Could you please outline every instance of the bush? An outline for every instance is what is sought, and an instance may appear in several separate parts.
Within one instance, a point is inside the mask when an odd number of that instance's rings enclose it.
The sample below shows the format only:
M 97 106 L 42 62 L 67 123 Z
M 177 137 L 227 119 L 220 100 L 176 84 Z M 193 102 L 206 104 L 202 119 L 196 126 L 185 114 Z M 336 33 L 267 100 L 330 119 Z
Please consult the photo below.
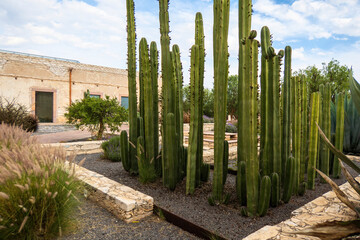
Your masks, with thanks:
M 225 132 L 232 133 L 237 133 L 237 127 L 234 125 L 230 123 L 226 123 L 225 128 Z
M 203 123 L 214 123 L 214 118 L 209 117 L 205 115 L 203 115 Z
M 190 123 L 190 113 L 189 112 L 185 112 L 184 110 L 183 115 L 183 123 Z
M 109 140 L 102 143 L 101 146 L 101 147 L 104 151 L 104 157 L 112 161 L 117 162 L 121 161 L 120 144 L 120 136 L 116 136 L 109 139 Z
M 66 153 L 63 149 L 57 148 L 44 147 L 37 143 L 29 134 L 18 128 L 4 124 L 0 124 L 0 189 L 0 239 L 48 239 L 63 233 L 71 223 L 71 214 L 75 212 L 75 208 L 79 201 L 75 195 L 80 184 L 76 181 L 72 170 L 65 166 Z
M 128 113 L 126 109 L 120 105 L 116 98 L 110 98 L 108 95 L 104 98 L 96 98 L 90 97 L 89 90 L 85 94 L 84 98 L 73 103 L 67 109 L 67 113 L 64 114 L 67 119 L 67 123 L 74 124 L 78 128 L 87 128 L 92 131 L 96 132 L 97 139 L 102 139 L 105 129 L 108 128 L 112 132 L 119 131 L 122 123 L 128 119 Z
M 39 121 L 36 116 L 29 114 L 25 106 L 22 105 L 15 102 L 15 100 L 9 101 L 5 99 L 0 97 L 0 123 L 15 125 L 20 127 L 24 130 L 29 132 L 33 132 L 37 130 Z

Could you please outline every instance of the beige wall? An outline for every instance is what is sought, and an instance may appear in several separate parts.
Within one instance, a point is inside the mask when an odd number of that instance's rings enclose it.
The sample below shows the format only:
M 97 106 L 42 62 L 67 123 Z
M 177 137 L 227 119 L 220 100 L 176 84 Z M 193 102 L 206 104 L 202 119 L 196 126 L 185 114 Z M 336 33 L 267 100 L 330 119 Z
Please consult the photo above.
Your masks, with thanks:
M 117 97 L 120 102 L 121 96 L 128 96 L 127 70 L 90 65 L 59 60 L 9 53 L 0 52 L 0 96 L 10 100 L 15 98 L 17 102 L 29 107 L 29 110 L 35 112 L 35 91 L 49 91 L 54 93 L 54 101 L 53 105 L 54 113 L 54 122 L 58 123 L 65 122 L 64 113 L 69 105 L 71 90 L 71 102 L 83 98 L 85 90 L 89 89 L 90 93 L 99 94 L 103 96 L 107 95 L 111 97 Z

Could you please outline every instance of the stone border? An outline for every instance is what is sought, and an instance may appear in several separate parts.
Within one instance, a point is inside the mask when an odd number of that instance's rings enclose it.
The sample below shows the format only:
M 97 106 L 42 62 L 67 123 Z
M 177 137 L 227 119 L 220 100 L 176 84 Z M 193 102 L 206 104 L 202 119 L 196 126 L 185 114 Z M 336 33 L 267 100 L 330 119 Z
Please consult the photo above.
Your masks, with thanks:
M 139 220 L 153 213 L 153 206 L 154 202 L 153 198 L 147 195 L 107 178 L 102 175 L 89 170 L 74 164 L 71 166 L 75 168 L 75 175 L 77 178 L 85 183 L 85 196 L 110 212 L 120 219 L 128 223 Z
M 105 141 L 103 140 L 99 140 L 97 141 L 86 141 L 76 142 L 60 143 L 42 144 L 44 145 L 54 147 L 63 147 L 66 151 L 67 153 L 86 154 L 98 153 L 103 151 L 101 148 L 101 144 Z
M 333 191 L 330 191 L 308 203 L 292 212 L 292 216 L 291 218 L 273 226 L 268 225 L 253 233 L 247 236 L 244 240 L 286 239 L 287 240 L 295 239 L 312 240 L 318 239 L 320 238 L 296 234 L 289 234 L 289 232 L 300 231 L 316 224 L 328 221 L 345 221 L 354 220 L 357 218 L 355 213 L 338 199 Z M 360 203 L 360 200 L 358 195 L 348 182 L 340 186 L 340 188 L 352 201 Z M 356 180 L 360 180 L 359 176 Z

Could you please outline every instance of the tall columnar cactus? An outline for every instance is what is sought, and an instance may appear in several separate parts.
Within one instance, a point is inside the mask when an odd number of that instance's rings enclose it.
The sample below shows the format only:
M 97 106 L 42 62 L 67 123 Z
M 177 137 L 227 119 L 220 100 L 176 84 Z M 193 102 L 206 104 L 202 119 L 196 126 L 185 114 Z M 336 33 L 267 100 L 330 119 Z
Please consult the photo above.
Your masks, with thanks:
M 310 189 L 314 189 L 315 181 L 315 172 L 317 155 L 318 146 L 317 148 L 318 142 L 318 130 L 316 125 L 319 121 L 319 113 L 320 109 L 319 108 L 320 94 L 319 92 L 315 92 L 311 94 L 311 114 L 309 144 L 309 157 L 307 173 L 308 183 L 308 188 Z
M 145 141 L 140 144 L 144 149 L 144 153 L 142 153 L 144 156 L 144 163 L 142 163 L 142 168 L 139 167 L 139 171 L 140 177 L 143 182 L 151 181 L 155 180 L 155 157 L 156 159 L 154 137 L 156 128 L 154 128 L 154 114 L 157 114 L 153 110 L 154 98 L 157 98 L 153 94 L 153 88 L 157 86 L 153 86 L 153 81 L 151 75 L 151 66 L 148 47 L 146 39 L 142 38 L 140 41 L 140 70 L 141 68 L 140 74 L 142 81 L 142 85 L 143 92 L 139 94 L 143 100 L 144 122 L 143 126 L 144 128 L 144 139 Z M 147 174 L 142 173 L 142 171 L 147 171 Z M 138 140 L 138 146 L 139 144 L 139 138 Z M 145 178 L 149 177 L 149 179 Z M 141 161 L 138 162 L 141 163 Z M 154 174 L 154 176 L 151 175 Z
M 278 98 L 279 90 L 275 91 L 275 87 L 279 86 L 276 83 L 277 72 L 276 69 L 275 64 L 278 60 L 275 60 L 275 50 L 271 47 L 270 36 L 270 32 L 268 28 L 264 26 L 261 32 L 262 59 L 261 74 L 261 119 L 261 132 L 260 161 L 261 165 L 261 169 L 262 175 L 269 175 L 273 172 L 274 162 L 274 155 L 273 157 L 274 149 L 274 120 L 275 116 L 274 109 L 274 101 L 277 96 Z
M 273 91 L 272 95 L 273 99 L 273 137 L 272 141 L 273 147 L 273 163 L 272 172 L 278 174 L 280 178 L 282 173 L 281 150 L 281 123 L 280 100 L 280 68 L 282 59 L 284 55 L 284 51 L 280 50 L 277 56 L 274 57 L 274 62 L 273 81 L 272 86 L 273 84 Z
M 190 132 L 189 137 L 188 156 L 186 186 L 186 194 L 193 194 L 196 186 L 196 170 L 201 167 L 197 165 L 197 155 L 199 127 L 199 114 L 198 101 L 200 93 L 199 88 L 200 81 L 199 76 L 199 45 L 193 45 L 191 49 L 191 57 L 190 80 L 190 117 Z
M 336 96 L 336 125 L 335 142 L 335 146 L 338 150 L 342 152 L 343 151 L 344 131 L 344 95 L 345 94 L 341 93 Z M 332 171 L 333 177 L 338 178 L 340 177 L 341 173 L 341 167 L 339 162 L 340 160 L 336 157 L 334 157 L 333 167 Z
M 158 176 L 162 175 L 161 174 L 161 159 L 162 158 L 158 157 L 159 151 L 159 120 L 158 109 L 159 107 L 158 98 L 158 52 L 156 42 L 152 41 L 150 45 L 150 61 L 151 75 L 153 102 L 152 108 L 154 113 L 153 117 L 154 137 L 153 139 L 154 143 L 154 153 L 155 169 Z
M 171 189 L 174 189 L 177 181 L 179 181 L 181 177 L 179 165 L 179 157 L 183 155 L 180 146 L 179 134 L 176 129 L 177 124 L 180 120 L 175 118 L 177 105 L 176 96 L 176 85 L 175 80 L 176 76 L 175 72 L 176 66 L 171 59 L 176 59 L 175 53 L 170 52 L 169 21 L 168 6 L 170 1 L 166 0 L 159 0 L 159 10 L 161 53 L 162 83 L 162 161 L 162 169 L 163 183 Z M 175 138 L 170 140 L 167 134 L 170 134 Z M 172 123 L 167 123 L 168 119 L 171 119 Z M 168 130 L 169 127 L 172 130 Z
M 202 14 L 197 11 L 195 21 L 195 44 L 199 46 L 199 91 L 198 106 L 199 116 L 198 121 L 199 121 L 198 125 L 198 129 L 199 133 L 198 132 L 197 163 L 198 167 L 196 171 L 196 186 L 198 186 L 200 182 L 200 168 L 203 164 L 203 94 L 204 76 L 205 54 L 205 43 L 204 36 L 203 21 Z
M 293 140 L 292 145 L 293 155 L 295 159 L 296 163 L 296 170 L 295 175 L 296 173 L 295 181 L 294 190 L 297 194 L 299 188 L 300 182 L 300 178 L 301 156 L 301 78 L 297 76 L 298 77 L 294 77 L 295 82 L 294 89 L 295 87 L 294 106 L 294 119 L 293 123 L 294 127 L 292 128 L 294 129 L 293 134 Z
M 322 117 L 320 126 L 324 133 L 328 139 L 331 139 L 331 113 L 330 109 L 331 105 L 331 87 L 329 83 L 328 83 L 319 90 L 321 90 L 322 104 L 321 117 Z M 329 169 L 330 165 L 329 160 L 329 150 L 327 146 L 322 142 L 320 140 L 320 170 L 329 177 Z
M 214 106 L 214 142 L 215 146 L 214 151 L 214 167 L 213 188 L 213 192 L 212 194 L 215 201 L 223 201 L 223 162 L 225 131 L 226 110 L 227 96 L 226 97 L 227 91 L 228 67 L 228 39 L 229 17 L 230 0 L 214 0 L 214 6 L 213 4 L 214 14 L 213 39 L 214 67 L 214 90 L 215 92 L 214 97 L 216 100 Z
M 242 174 L 241 166 L 245 166 L 246 157 L 245 156 L 246 152 L 245 147 L 247 143 L 248 137 L 245 132 L 245 126 L 248 126 L 247 123 L 249 116 L 242 111 L 248 108 L 247 103 L 249 95 L 246 95 L 246 88 L 249 84 L 249 79 L 245 79 L 245 72 L 244 68 L 246 59 L 245 46 L 245 40 L 249 37 L 251 29 L 251 22 L 252 2 L 253 1 L 249 0 L 239 2 L 239 59 L 238 74 L 239 78 L 238 89 L 238 130 L 237 153 L 237 161 L 238 171 L 236 185 L 237 195 L 240 201 L 245 198 L 244 194 L 245 190 L 244 187 L 245 185 L 243 181 L 246 177 Z
M 291 148 L 290 147 L 291 126 L 290 119 L 290 96 L 291 68 L 291 58 L 292 50 L 290 46 L 286 46 L 285 49 L 284 72 L 284 78 L 282 96 L 282 115 L 283 113 L 282 122 L 282 146 L 281 144 L 282 152 L 281 154 L 282 158 L 282 168 L 284 172 L 285 166 L 286 162 L 290 155 Z M 281 178 L 284 182 L 284 173 Z
M 248 106 L 244 109 L 242 109 L 242 114 L 248 115 L 247 121 L 244 121 L 242 126 L 243 132 L 247 138 L 247 145 L 243 144 L 244 148 L 241 155 L 246 164 L 246 181 L 248 214 L 253 216 L 257 214 L 258 206 L 259 182 L 259 161 L 257 151 L 257 125 L 258 105 L 257 96 L 258 86 L 257 82 L 258 54 L 258 41 L 254 40 L 256 36 L 256 31 L 252 31 L 249 36 L 245 41 L 245 57 L 246 55 L 244 71 L 245 69 L 245 79 L 243 79 L 243 84 L 245 88 L 245 99 L 242 100 L 247 102 L 242 106 Z
M 136 86 L 136 36 L 135 31 L 134 0 L 126 0 L 127 14 L 127 31 L 128 53 L 128 74 L 129 108 L 129 141 L 133 144 L 130 147 L 129 156 L 131 164 L 130 172 L 137 174 L 138 170 L 136 154 L 136 149 L 132 146 L 135 146 L 137 141 L 137 109 Z
M 302 99 L 301 106 L 301 140 L 302 138 L 301 145 L 301 154 L 300 179 L 300 183 L 301 185 L 304 181 L 304 176 L 306 172 L 306 160 L 308 152 L 308 121 L 308 87 L 304 77 L 301 81 L 301 101 Z
M 166 152 L 167 156 L 163 156 L 169 161 L 164 161 L 163 164 L 163 177 L 165 186 L 169 188 L 170 190 L 174 190 L 176 186 L 178 179 L 178 175 L 179 169 L 177 168 L 177 164 L 175 164 L 178 160 L 178 148 L 176 144 L 176 140 L 177 136 L 176 131 L 175 117 L 173 113 L 169 113 L 166 120 L 168 124 L 166 128 L 167 132 L 165 135 L 167 137 L 163 140 L 169 143 L 168 149 Z

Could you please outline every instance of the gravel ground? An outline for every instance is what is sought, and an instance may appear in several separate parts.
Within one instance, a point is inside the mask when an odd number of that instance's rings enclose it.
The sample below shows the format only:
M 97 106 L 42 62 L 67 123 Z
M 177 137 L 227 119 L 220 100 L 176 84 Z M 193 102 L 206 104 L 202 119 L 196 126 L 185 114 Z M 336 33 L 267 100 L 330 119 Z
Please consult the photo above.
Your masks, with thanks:
M 180 183 L 173 192 L 162 186 L 161 180 L 158 180 L 154 183 L 144 185 L 140 183 L 136 177 L 132 176 L 123 169 L 121 162 L 112 162 L 105 159 L 101 159 L 101 154 L 91 154 L 89 155 L 81 155 L 77 156 L 77 162 L 85 157 L 87 158 L 83 166 L 91 170 L 102 174 L 107 177 L 153 197 L 156 204 L 161 207 L 186 219 L 220 235 L 228 239 L 241 239 L 246 236 L 266 225 L 274 225 L 289 218 L 292 211 L 321 195 L 331 189 L 328 184 L 322 184 L 317 180 L 315 190 L 308 190 L 303 197 L 293 197 L 288 204 L 283 204 L 275 208 L 270 208 L 268 212 L 267 216 L 261 218 L 257 217 L 253 218 L 240 216 L 240 207 L 236 201 L 235 184 L 235 176 L 229 174 L 227 180 L 225 187 L 225 192 L 231 194 L 230 202 L 228 205 L 210 206 L 207 199 L 211 196 L 212 187 L 211 180 L 196 190 L 194 195 L 190 196 L 185 194 L 185 180 Z M 341 184 L 345 182 L 344 178 L 334 180 L 337 184 Z M 164 234 L 166 240 L 173 234 L 168 235 Z M 101 222 L 96 219 L 92 219 L 97 223 Z M 148 231 L 145 229 L 143 234 Z M 152 218 L 149 218 L 150 223 Z
M 74 230 L 62 237 L 58 238 L 58 240 L 91 240 L 96 239 L 107 240 L 124 239 L 122 240 L 133 239 L 172 239 L 176 240 L 187 239 L 198 239 L 198 238 L 183 230 L 165 221 L 154 215 L 145 218 L 145 219 L 128 224 L 120 220 L 103 208 L 90 201 L 84 199 L 76 215 L 77 223 Z

